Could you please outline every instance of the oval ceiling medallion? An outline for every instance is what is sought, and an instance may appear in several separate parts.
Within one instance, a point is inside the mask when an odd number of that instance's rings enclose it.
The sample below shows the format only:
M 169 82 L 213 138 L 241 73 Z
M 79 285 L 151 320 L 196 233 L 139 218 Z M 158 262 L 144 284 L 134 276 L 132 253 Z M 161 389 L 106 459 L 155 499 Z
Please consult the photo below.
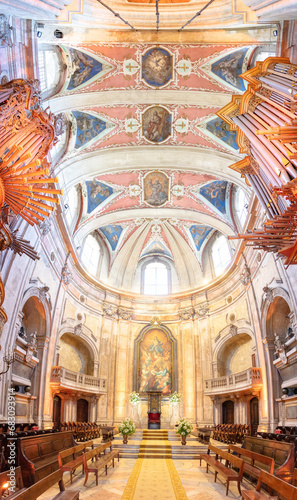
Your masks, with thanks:
M 150 142 L 156 144 L 162 143 L 168 139 L 171 135 L 171 124 L 172 120 L 171 113 L 165 108 L 161 106 L 156 105 L 146 109 L 142 115 L 142 134 L 145 139 Z
M 142 55 L 142 77 L 146 84 L 153 87 L 161 87 L 169 83 L 173 76 L 173 58 L 171 54 L 166 50 L 160 47 L 156 47 L 149 49 L 146 53 Z

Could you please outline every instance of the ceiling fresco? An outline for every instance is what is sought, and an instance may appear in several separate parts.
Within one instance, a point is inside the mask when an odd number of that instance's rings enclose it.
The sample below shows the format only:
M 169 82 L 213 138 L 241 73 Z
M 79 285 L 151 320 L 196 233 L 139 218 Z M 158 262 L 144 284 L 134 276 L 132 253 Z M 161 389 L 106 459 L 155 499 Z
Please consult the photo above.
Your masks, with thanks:
M 108 225 L 106 226 L 100 227 L 100 231 L 108 242 L 113 252 L 115 250 L 119 242 L 123 229 L 123 227 L 119 225 Z
M 69 94 L 82 91 L 92 92 L 109 89 L 119 90 L 124 89 L 164 88 L 169 89 L 217 91 L 222 90 L 233 92 L 244 92 L 245 88 L 240 74 L 244 72 L 256 46 L 244 46 L 236 44 L 225 45 L 173 44 L 165 44 L 157 47 L 151 44 L 112 44 L 86 43 L 75 49 L 66 45 L 61 45 L 67 65 L 67 76 L 60 94 Z
M 56 96 L 59 103 L 65 100 L 64 114 L 71 123 L 69 144 L 60 165 L 81 165 L 83 177 L 78 176 L 73 168 L 73 177 L 65 182 L 76 185 L 79 203 L 76 213 L 74 240 L 78 242 L 95 230 L 104 243 L 104 255 L 108 257 L 107 263 L 109 284 L 133 290 L 132 280 L 139 261 L 155 256 L 170 259 L 175 263 L 177 276 L 194 288 L 201 278 L 208 246 L 217 231 L 229 236 L 237 232 L 236 219 L 232 214 L 233 178 L 224 174 L 229 164 L 241 159 L 236 140 L 236 133 L 228 130 L 225 123 L 216 114 L 221 107 L 216 97 L 220 95 L 226 99 L 233 94 L 240 94 L 246 90 L 240 76 L 246 69 L 256 47 L 237 44 L 220 45 L 208 44 L 162 44 L 158 45 L 138 43 L 83 43 L 74 48 L 64 44 L 62 48 L 67 67 L 64 86 Z M 165 157 L 166 151 L 170 152 L 170 161 Z M 198 100 L 191 98 L 200 92 Z
M 94 218 L 98 218 L 109 213 L 148 207 L 169 208 L 173 207 L 178 210 L 190 210 L 210 215 L 229 223 L 227 208 L 227 200 L 229 196 L 228 183 L 224 181 L 218 181 L 216 177 L 208 174 L 198 174 L 190 171 L 182 172 L 169 170 L 155 171 L 142 170 L 102 175 L 92 180 L 82 183 L 83 206 L 81 224 L 85 223 Z
M 236 132 L 230 132 L 224 122 L 214 114 L 220 109 L 206 105 L 200 106 L 182 106 L 174 105 L 162 106 L 158 105 L 150 106 L 140 105 L 126 105 L 104 106 L 88 108 L 82 111 L 74 110 L 68 114 L 74 122 L 71 141 L 68 148 L 68 157 L 85 152 L 125 145 L 131 146 L 164 144 L 176 146 L 187 145 L 198 148 L 212 149 L 231 152 L 237 155 L 239 151 L 236 141 Z
M 199 252 L 208 236 L 213 232 L 213 228 L 209 227 L 210 226 L 196 225 L 192 225 L 189 229 L 192 238 L 197 251 Z

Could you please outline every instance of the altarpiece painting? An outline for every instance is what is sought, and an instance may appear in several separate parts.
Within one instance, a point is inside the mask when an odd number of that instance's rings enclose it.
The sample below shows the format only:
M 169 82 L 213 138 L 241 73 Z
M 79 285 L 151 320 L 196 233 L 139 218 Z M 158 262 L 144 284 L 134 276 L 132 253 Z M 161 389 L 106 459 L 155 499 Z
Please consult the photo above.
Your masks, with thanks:
M 160 327 L 150 327 L 143 335 L 139 341 L 137 347 L 137 390 L 141 395 L 149 391 L 160 391 L 164 396 L 168 395 L 172 392 L 173 384 L 173 355 L 174 348 L 172 340 L 166 331 Z

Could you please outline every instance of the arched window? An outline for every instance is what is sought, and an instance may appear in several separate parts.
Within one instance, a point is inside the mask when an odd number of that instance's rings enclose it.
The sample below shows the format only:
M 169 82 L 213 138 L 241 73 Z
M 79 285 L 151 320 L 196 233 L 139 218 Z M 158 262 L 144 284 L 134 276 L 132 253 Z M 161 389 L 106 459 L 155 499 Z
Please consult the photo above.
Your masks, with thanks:
M 215 274 L 217 276 L 223 273 L 230 263 L 231 261 L 231 255 L 229 247 L 227 240 L 225 236 L 221 235 L 216 240 L 213 245 L 212 250 L 212 257 Z
M 243 189 L 239 188 L 237 191 L 236 196 L 236 210 L 237 214 L 241 227 L 242 229 L 243 227 L 248 215 L 248 207 L 249 201 L 245 191 Z
M 85 240 L 83 247 L 81 258 L 84 265 L 90 274 L 96 276 L 98 268 L 99 261 L 100 255 L 100 247 L 97 241 L 92 235 L 88 235 Z
M 170 293 L 170 267 L 164 263 L 156 259 L 149 262 L 143 266 L 142 273 L 142 293 L 149 295 L 165 295 Z

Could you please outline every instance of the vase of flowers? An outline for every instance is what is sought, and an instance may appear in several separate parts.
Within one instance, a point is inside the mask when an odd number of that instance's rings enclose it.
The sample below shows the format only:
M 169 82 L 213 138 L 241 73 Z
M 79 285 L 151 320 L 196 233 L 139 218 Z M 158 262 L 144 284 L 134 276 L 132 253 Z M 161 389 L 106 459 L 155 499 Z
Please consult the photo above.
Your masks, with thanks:
M 176 405 L 180 404 L 182 398 L 181 394 L 180 394 L 175 391 L 174 394 L 173 392 L 169 398 L 169 401 L 172 405 Z
M 177 424 L 177 428 L 176 433 L 181 435 L 182 446 L 186 444 L 186 439 L 187 435 L 189 435 L 193 429 L 193 427 L 191 423 L 189 422 L 184 418 L 182 418 Z
M 123 444 L 127 444 L 128 440 L 128 436 L 132 435 L 135 431 L 136 428 L 134 423 L 128 418 L 127 419 L 122 421 L 122 423 L 118 426 L 119 432 L 123 437 Z
M 129 395 L 130 399 L 130 403 L 133 405 L 138 405 L 140 402 L 140 396 L 138 392 L 134 391 Z

